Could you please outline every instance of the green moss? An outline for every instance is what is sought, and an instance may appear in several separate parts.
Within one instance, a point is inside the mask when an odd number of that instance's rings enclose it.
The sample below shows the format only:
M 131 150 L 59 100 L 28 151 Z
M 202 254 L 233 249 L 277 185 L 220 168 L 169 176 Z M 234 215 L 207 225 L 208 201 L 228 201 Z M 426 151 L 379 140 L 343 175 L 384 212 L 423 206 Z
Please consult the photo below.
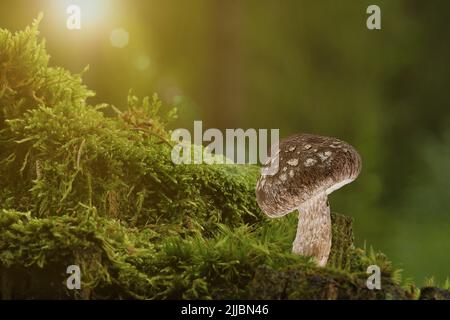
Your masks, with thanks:
M 39 17 L 32 25 L 24 30 L 13 34 L 7 30 L 0 29 L 0 63 L 1 67 L 0 88 L 0 129 L 4 128 L 4 120 L 20 117 L 23 113 L 40 105 L 53 105 L 62 101 L 72 104 L 84 104 L 86 99 L 95 94 L 83 85 L 80 75 L 73 75 L 62 68 L 48 67 L 49 57 L 45 49 L 45 41 L 38 41 L 38 24 L 42 17 Z
M 0 272 L 2 276 L 1 298 L 82 298 L 101 299 L 105 298 L 194 299 L 342 299 L 384 299 L 389 296 L 396 299 L 410 298 L 409 293 L 393 281 L 388 273 L 383 274 L 383 287 L 381 291 L 366 289 L 365 282 L 367 278 L 366 272 L 327 268 L 319 268 L 310 260 L 290 253 L 292 221 L 271 221 L 259 227 L 243 226 L 233 229 L 222 224 L 214 236 L 207 237 L 199 233 L 184 238 L 170 232 L 158 233 L 152 228 L 127 228 L 116 219 L 99 217 L 95 209 L 87 208 L 72 216 L 64 215 L 59 217 L 39 218 L 19 212 L 3 210 L 0 215 Z M 82 291 L 70 291 L 65 288 L 66 268 L 73 263 L 82 267 Z
M 329 267 L 318 268 L 308 259 L 290 253 L 297 223 L 296 214 L 277 220 L 266 219 L 256 204 L 254 189 L 259 170 L 256 166 L 220 165 L 175 165 L 171 162 L 168 122 L 176 116 L 176 110 L 165 107 L 156 96 L 141 101 L 130 93 L 127 105 L 119 110 L 106 104 L 91 106 L 86 99 L 94 94 L 84 86 L 79 75 L 72 75 L 63 69 L 48 67 L 49 58 L 42 43 L 37 38 L 37 23 L 24 31 L 13 34 L 6 30 L 0 31 L 0 298 L 145 298 L 149 299 L 318 298 L 408 298 L 408 291 L 402 288 L 389 262 L 382 254 L 353 248 L 352 219 L 333 214 L 333 242 Z M 379 292 L 364 290 L 365 269 L 374 262 L 381 265 L 385 287 Z M 73 264 L 80 265 L 82 272 L 82 291 L 70 291 L 65 287 L 66 267 Z
M 115 219 L 99 217 L 95 210 L 87 208 L 73 216 L 64 215 L 59 217 L 37 218 L 19 212 L 3 210 L 0 216 L 0 260 L 2 279 L 1 298 L 132 298 L 171 299 L 188 298 L 192 299 L 275 298 L 383 298 L 386 291 L 397 297 L 406 297 L 406 292 L 386 277 L 383 293 L 364 289 L 365 274 L 333 269 L 316 267 L 312 261 L 290 253 L 286 248 L 287 239 L 281 236 L 289 226 L 284 223 L 269 223 L 258 228 L 242 226 L 234 230 L 222 224 L 213 237 L 205 237 L 201 233 L 183 238 L 177 235 L 170 236 L 156 232 L 152 229 L 127 228 Z M 66 267 L 72 264 L 80 265 L 82 269 L 83 291 L 65 290 Z

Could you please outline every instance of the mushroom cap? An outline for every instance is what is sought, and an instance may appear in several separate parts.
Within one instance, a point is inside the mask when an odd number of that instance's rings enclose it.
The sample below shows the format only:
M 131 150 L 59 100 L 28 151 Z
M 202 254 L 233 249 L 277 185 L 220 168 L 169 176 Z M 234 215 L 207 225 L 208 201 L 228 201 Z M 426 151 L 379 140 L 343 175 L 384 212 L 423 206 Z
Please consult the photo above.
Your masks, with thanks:
M 277 152 L 269 159 L 261 171 L 261 176 L 256 185 L 256 196 L 258 204 L 263 211 L 270 217 L 280 217 L 294 210 L 312 198 L 323 193 L 329 194 L 356 179 L 361 170 L 361 158 L 357 151 L 349 144 L 336 138 L 307 134 L 297 134 L 281 140 Z M 276 173 L 272 175 L 267 174 L 267 167 L 275 164 L 278 159 L 278 168 L 275 168 Z

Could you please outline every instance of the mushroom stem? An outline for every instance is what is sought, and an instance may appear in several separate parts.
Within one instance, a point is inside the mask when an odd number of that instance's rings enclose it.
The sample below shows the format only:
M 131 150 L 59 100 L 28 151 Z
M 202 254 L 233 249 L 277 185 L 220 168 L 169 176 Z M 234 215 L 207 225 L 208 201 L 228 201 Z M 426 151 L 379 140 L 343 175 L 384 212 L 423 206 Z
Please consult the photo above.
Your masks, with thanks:
M 301 255 L 314 257 L 314 258 L 319 266 L 325 266 L 327 262 L 330 253 L 332 236 L 330 209 L 327 199 L 327 195 L 325 192 L 300 205 L 298 209 L 299 213 L 298 227 L 296 237 L 293 243 L 293 253 Z

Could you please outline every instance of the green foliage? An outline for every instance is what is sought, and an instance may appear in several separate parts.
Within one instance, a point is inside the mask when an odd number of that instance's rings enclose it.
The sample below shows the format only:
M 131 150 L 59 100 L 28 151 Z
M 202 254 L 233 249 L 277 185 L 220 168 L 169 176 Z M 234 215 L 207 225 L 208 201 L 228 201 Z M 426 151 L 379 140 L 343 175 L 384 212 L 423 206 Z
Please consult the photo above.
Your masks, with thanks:
M 4 120 L 20 117 L 23 113 L 38 106 L 52 106 L 62 102 L 73 105 L 84 104 L 86 99 L 95 94 L 83 85 L 80 75 L 72 75 L 62 68 L 48 67 L 49 57 L 45 49 L 45 42 L 38 40 L 38 26 L 41 16 L 31 26 L 22 31 L 13 34 L 7 30 L 0 29 L 0 129 L 4 128 Z
M 437 283 L 437 282 L 433 276 L 425 279 L 424 287 L 439 287 L 445 290 L 450 290 L 450 278 L 448 278 L 441 284 Z
M 210 232 L 220 223 L 234 225 L 256 222 L 259 214 L 255 200 L 247 195 L 253 192 L 257 168 L 239 168 L 231 166 L 176 166 L 171 162 L 166 124 L 176 116 L 176 110 L 163 111 L 164 106 L 155 94 L 151 100 L 147 98 L 141 101 L 130 93 L 126 112 L 112 107 L 118 114 L 114 117 L 106 117 L 102 111 L 109 105 L 89 106 L 85 100 L 89 95 L 79 78 L 64 72 L 56 75 L 51 72 L 43 45 L 36 40 L 37 22 L 31 28 L 13 35 L 2 29 L 5 46 L 4 60 L 12 59 L 12 52 L 19 51 L 25 54 L 13 57 L 19 60 L 33 59 L 32 71 L 28 62 L 6 63 L 2 65 L 4 88 L 13 87 L 11 74 L 23 74 L 30 79 L 28 92 L 47 92 L 46 97 L 38 100 L 18 98 L 25 94 L 17 89 L 13 95 L 3 95 L 0 101 L 4 116 L 4 120 L 0 143 L 0 173 L 3 178 L 0 183 L 0 200 L 3 207 L 23 211 L 30 211 L 32 215 L 43 217 L 74 213 L 82 204 L 95 207 L 100 215 L 117 218 L 130 225 L 153 225 L 178 224 L 181 232 L 199 230 Z M 19 106 L 11 101 L 27 101 Z M 56 94 L 64 91 L 71 91 L 70 95 Z M 37 53 L 41 58 L 30 57 Z

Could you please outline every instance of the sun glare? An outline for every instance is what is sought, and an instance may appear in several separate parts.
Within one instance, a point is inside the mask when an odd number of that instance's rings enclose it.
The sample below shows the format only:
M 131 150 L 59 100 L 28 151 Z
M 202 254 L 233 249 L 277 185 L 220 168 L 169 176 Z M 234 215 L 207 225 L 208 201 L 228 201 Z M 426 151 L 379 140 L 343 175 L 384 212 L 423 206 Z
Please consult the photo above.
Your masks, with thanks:
M 121 28 L 117 28 L 112 31 L 110 37 L 110 41 L 112 46 L 118 48 L 123 48 L 127 46 L 129 42 L 129 34 L 125 29 Z

